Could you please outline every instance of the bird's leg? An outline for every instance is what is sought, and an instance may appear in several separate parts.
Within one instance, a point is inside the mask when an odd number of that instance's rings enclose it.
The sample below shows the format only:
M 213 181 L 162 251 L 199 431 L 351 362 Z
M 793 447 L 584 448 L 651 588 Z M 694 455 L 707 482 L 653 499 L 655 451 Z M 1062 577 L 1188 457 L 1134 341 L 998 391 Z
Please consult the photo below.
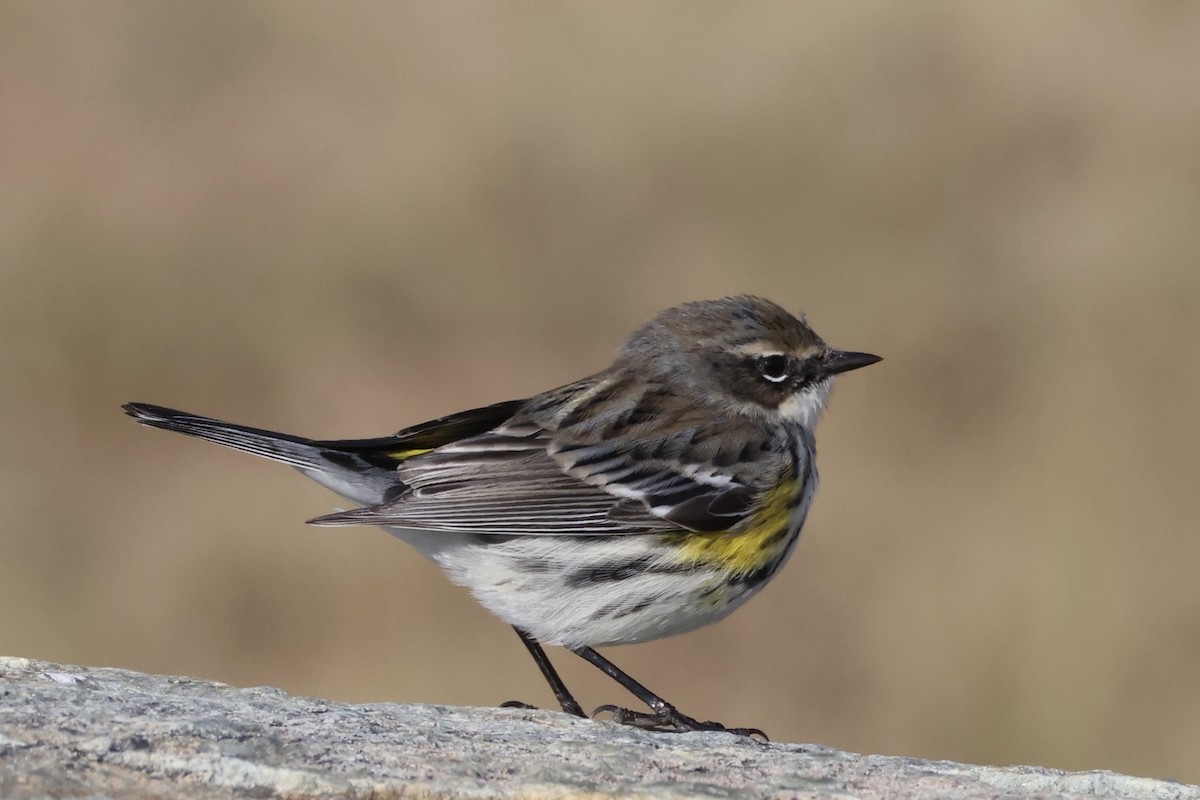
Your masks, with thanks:
M 521 629 L 514 626 L 516 632 L 537 664 L 564 712 L 570 714 L 581 717 L 587 716 L 567 688 L 538 642 L 529 634 Z M 535 707 L 519 701 L 506 701 L 501 707 L 531 708 Z
M 612 705 L 602 705 L 593 713 L 593 717 L 601 713 L 611 713 L 615 722 L 649 730 L 678 732 L 695 731 L 722 731 L 745 736 L 758 736 L 767 741 L 767 735 L 757 728 L 729 728 L 717 722 L 701 722 L 681 713 L 671 704 L 649 690 L 590 647 L 571 648 L 573 652 L 598 668 L 621 685 L 649 707 L 653 713 L 639 712 Z

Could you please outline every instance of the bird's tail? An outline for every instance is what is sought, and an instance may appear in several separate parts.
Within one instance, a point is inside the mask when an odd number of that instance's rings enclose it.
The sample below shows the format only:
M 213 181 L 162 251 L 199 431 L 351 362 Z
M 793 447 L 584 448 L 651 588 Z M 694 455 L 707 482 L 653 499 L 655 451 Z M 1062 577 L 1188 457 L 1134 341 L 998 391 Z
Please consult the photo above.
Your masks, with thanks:
M 150 404 L 128 403 L 123 406 L 124 411 L 142 425 L 181 433 L 292 466 L 319 483 L 348 498 L 364 505 L 378 504 L 400 485 L 395 469 L 402 459 L 402 441 L 397 437 L 358 440 L 322 441 L 241 425 Z
M 450 443 L 484 433 L 510 418 L 526 400 L 512 400 L 453 414 L 407 428 L 391 436 L 365 439 L 317 440 L 235 424 L 150 404 L 130 403 L 123 405 L 124 412 L 143 425 L 179 432 L 291 466 L 322 485 L 364 506 L 379 505 L 406 490 L 396 470 L 406 461 Z
M 256 455 L 303 470 L 316 468 L 320 464 L 319 450 L 310 440 L 296 436 L 224 422 L 211 418 L 144 403 L 128 403 L 123 406 L 124 411 L 142 425 L 178 432 Z

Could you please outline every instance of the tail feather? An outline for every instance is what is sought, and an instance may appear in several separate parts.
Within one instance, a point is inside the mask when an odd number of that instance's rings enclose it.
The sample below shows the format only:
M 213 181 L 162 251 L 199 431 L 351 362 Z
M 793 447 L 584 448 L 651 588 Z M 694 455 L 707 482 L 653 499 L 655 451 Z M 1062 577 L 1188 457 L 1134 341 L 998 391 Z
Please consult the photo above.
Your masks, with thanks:
M 185 434 L 291 466 L 320 484 L 364 506 L 377 506 L 407 489 L 396 469 L 405 461 L 449 443 L 485 432 L 509 418 L 524 401 L 516 400 L 461 412 L 404 429 L 395 435 L 368 439 L 336 440 L 317 440 L 236 424 L 146 403 L 128 403 L 123 406 L 124 411 L 142 425 Z
M 286 464 L 302 470 L 311 470 L 322 466 L 321 450 L 308 439 L 301 437 L 235 424 L 154 405 L 141 403 L 128 403 L 122 406 L 127 414 L 143 425 L 181 433 Z

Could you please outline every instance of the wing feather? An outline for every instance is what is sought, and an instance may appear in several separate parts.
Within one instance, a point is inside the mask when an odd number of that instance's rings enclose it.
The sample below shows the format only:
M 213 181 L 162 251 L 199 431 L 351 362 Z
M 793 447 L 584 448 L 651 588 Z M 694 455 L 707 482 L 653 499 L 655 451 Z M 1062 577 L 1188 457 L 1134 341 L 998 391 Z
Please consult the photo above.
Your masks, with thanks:
M 699 431 L 711 426 L 711 416 L 702 420 L 686 403 L 671 404 L 672 396 L 642 394 L 624 407 L 625 419 L 637 418 L 638 425 L 622 425 L 622 417 L 601 407 L 580 414 L 579 392 L 609 403 L 616 393 L 610 386 L 599 392 L 593 382 L 558 389 L 558 403 L 539 396 L 494 428 L 406 459 L 397 467 L 397 478 L 405 488 L 381 505 L 318 517 L 310 522 L 323 525 L 375 524 L 431 530 L 512 535 L 631 535 L 674 530 L 721 531 L 734 529 L 753 509 L 760 490 L 746 476 L 764 478 L 762 470 L 747 470 L 721 448 L 736 447 L 738 457 L 744 456 L 744 436 L 766 436 L 764 429 L 742 418 L 729 419 L 727 435 L 701 438 Z M 669 426 L 655 425 L 657 414 L 671 414 Z M 579 420 L 575 425 L 562 425 L 563 416 Z

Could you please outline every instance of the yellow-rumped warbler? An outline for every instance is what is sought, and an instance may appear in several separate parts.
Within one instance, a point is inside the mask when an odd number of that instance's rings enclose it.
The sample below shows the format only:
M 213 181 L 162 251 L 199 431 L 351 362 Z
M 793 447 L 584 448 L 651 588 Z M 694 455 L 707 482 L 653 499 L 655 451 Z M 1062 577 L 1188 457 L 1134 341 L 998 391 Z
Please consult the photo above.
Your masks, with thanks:
M 764 586 L 785 562 L 795 546 L 817 485 L 813 431 L 835 375 L 878 362 L 879 356 L 830 349 L 805 322 L 762 297 L 742 296 L 680 305 L 663 312 L 628 338 L 610 368 L 536 396 L 449 415 L 375 440 L 315 440 L 232 424 L 151 405 L 132 403 L 123 408 L 140 423 L 198 437 L 293 466 L 310 478 L 365 507 L 310 519 L 316 525 L 380 525 L 413 546 L 519 633 L 566 713 L 585 716 L 538 643 L 564 646 L 611 676 L 651 709 L 650 713 L 602 705 L 619 722 L 657 730 L 730 730 L 741 734 L 762 733 L 689 718 L 618 669 L 592 647 L 645 641 L 690 631 L 722 619 Z

